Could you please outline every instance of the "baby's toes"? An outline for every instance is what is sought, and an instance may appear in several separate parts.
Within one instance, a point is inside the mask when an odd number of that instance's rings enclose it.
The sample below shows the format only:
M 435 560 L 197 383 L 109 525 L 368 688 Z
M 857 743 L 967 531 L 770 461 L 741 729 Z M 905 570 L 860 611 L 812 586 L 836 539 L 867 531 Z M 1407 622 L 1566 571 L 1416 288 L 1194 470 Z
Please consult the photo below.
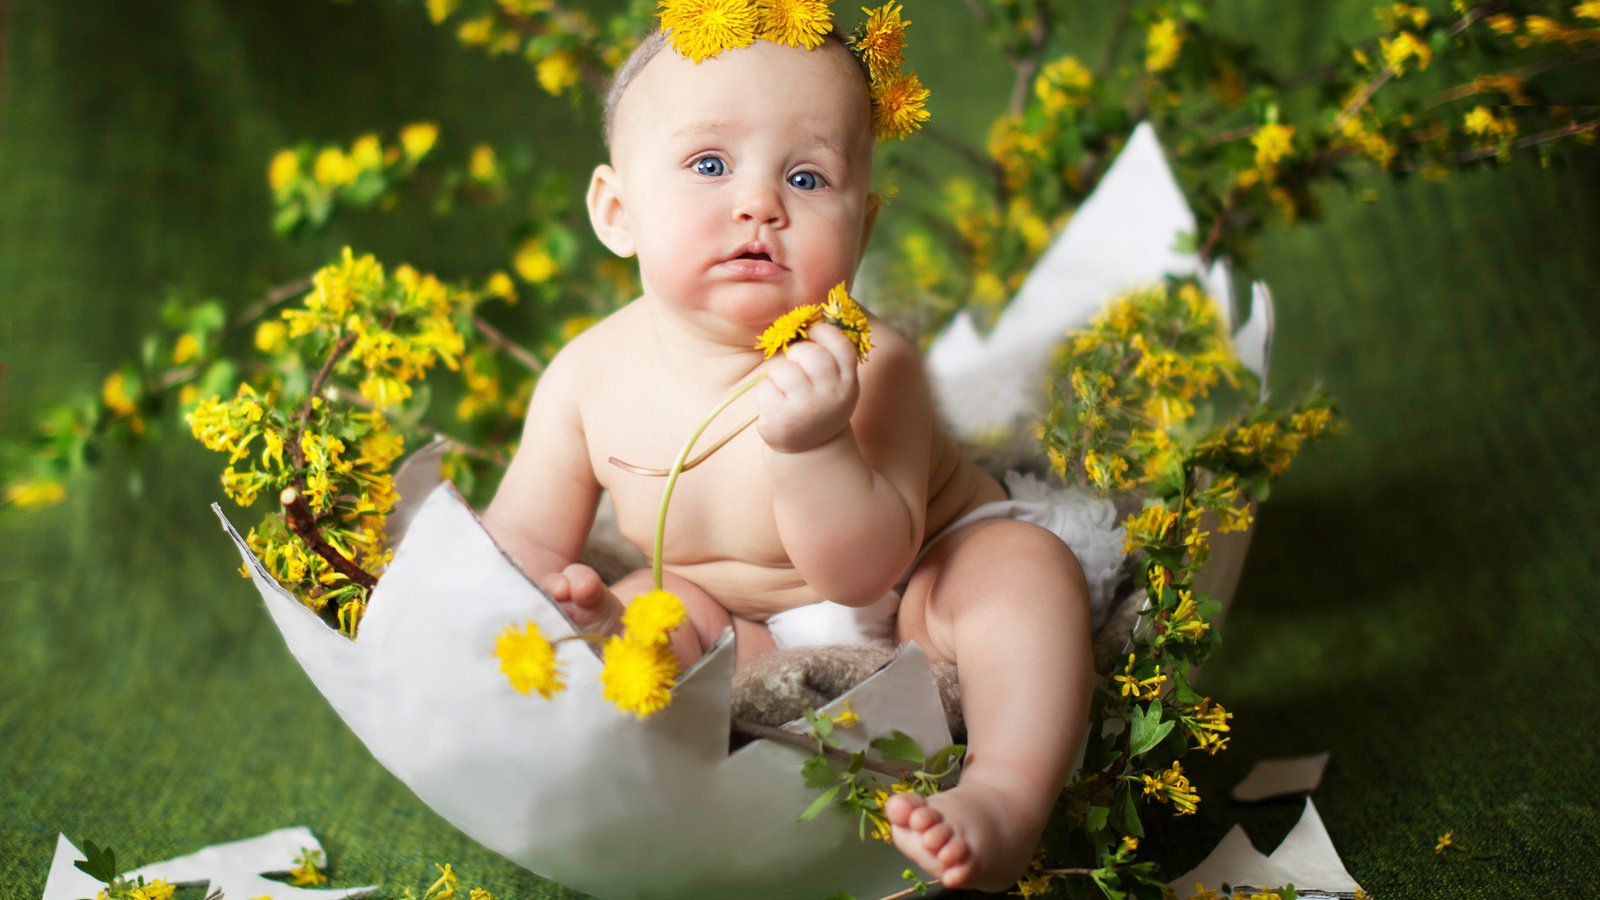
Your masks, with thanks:
M 919 840 L 923 849 L 943 863 L 943 851 L 947 849 L 952 842 L 955 834 L 951 825 L 946 822 L 939 822 L 921 833 Z
M 885 814 L 891 825 L 904 828 L 910 828 L 913 814 L 921 810 L 932 809 L 927 806 L 925 798 L 915 794 L 905 793 L 899 793 L 890 797 L 885 804 Z
M 913 810 L 910 816 L 908 825 L 913 831 L 924 832 L 944 821 L 944 816 L 940 811 L 931 805 L 924 805 Z

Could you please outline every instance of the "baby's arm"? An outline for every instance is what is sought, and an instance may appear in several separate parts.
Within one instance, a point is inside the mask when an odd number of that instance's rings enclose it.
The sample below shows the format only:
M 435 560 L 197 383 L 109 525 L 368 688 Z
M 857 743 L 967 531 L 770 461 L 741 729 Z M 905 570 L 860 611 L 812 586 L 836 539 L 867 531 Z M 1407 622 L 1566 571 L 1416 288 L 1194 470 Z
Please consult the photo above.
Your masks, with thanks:
M 761 412 L 758 428 L 766 445 L 765 462 L 774 487 L 774 511 L 785 552 L 808 584 L 826 598 L 845 605 L 866 605 L 882 597 L 911 563 L 923 537 L 933 415 L 931 395 L 916 348 L 884 327 L 877 348 L 858 374 L 853 344 L 831 326 L 816 326 L 810 342 L 792 346 L 786 359 L 774 361 L 757 397 Z
M 483 523 L 505 551 L 521 564 L 532 579 L 541 585 L 551 573 L 559 572 L 578 558 L 592 524 L 600 489 L 588 459 L 579 408 L 582 356 L 575 343 L 556 357 L 539 380 L 529 406 L 520 443 L 493 500 L 483 515 Z

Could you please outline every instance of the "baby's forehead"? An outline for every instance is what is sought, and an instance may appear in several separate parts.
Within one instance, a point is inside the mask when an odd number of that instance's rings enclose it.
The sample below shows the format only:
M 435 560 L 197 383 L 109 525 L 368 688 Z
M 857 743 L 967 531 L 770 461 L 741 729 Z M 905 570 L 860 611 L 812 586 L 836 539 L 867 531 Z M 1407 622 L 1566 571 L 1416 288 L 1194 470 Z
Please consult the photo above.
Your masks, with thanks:
M 771 112 L 802 110 L 810 116 L 814 127 L 799 129 L 794 138 L 831 143 L 842 155 L 854 152 L 853 144 L 863 143 L 869 156 L 873 145 L 870 91 L 865 70 L 840 40 L 831 40 L 811 51 L 759 41 L 749 47 L 729 50 L 697 64 L 684 58 L 663 41 L 656 47 L 641 47 L 645 59 L 630 59 L 619 72 L 619 80 L 607 102 L 606 145 L 615 153 L 620 136 L 641 126 L 656 138 L 665 133 L 728 133 L 759 125 Z

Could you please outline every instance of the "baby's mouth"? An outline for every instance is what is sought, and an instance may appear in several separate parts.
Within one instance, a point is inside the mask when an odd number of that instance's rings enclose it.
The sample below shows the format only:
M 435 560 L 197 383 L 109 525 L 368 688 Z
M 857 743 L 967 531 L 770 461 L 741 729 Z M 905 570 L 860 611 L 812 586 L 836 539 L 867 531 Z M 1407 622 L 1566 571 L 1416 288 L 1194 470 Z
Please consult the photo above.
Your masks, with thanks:
M 740 278 L 768 279 L 776 277 L 788 270 L 775 258 L 770 246 L 757 242 L 750 242 L 737 248 L 729 255 L 722 260 L 721 267 Z

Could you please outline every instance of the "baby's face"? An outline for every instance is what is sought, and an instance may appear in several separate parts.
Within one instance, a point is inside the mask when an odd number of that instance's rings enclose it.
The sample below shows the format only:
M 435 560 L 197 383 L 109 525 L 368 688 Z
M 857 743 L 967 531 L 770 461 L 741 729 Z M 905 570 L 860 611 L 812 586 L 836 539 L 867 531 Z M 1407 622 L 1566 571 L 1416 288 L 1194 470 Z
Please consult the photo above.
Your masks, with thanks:
M 621 220 L 637 256 L 646 292 L 729 340 L 749 340 L 781 313 L 805 303 L 821 302 L 830 287 L 853 278 L 878 200 L 869 191 L 873 142 L 866 79 L 850 52 L 832 40 L 813 52 L 760 41 L 695 64 L 666 48 L 656 55 L 628 88 L 617 109 L 612 155 Z

